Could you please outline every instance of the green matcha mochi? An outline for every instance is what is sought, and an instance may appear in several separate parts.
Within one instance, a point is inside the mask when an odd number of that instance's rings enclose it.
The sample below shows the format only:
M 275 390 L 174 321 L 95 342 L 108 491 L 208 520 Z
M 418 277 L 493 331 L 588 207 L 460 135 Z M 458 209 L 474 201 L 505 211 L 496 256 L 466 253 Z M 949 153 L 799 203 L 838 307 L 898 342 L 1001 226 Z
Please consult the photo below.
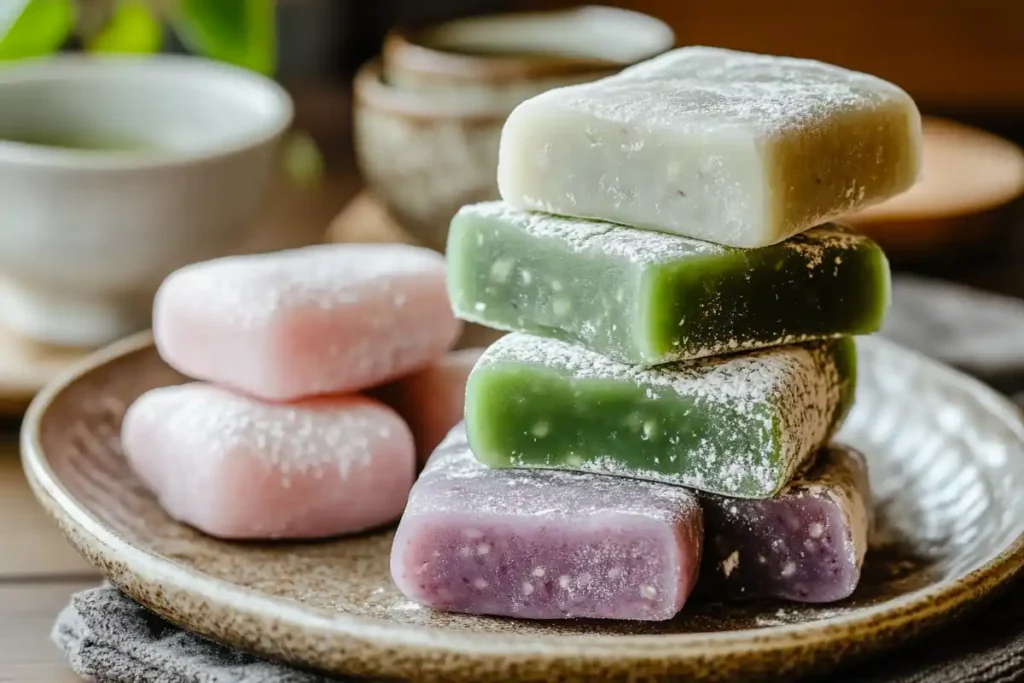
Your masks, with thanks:
M 772 348 L 748 353 L 674 363 L 651 369 L 625 365 L 560 341 L 515 332 L 499 340 L 483 354 L 467 383 L 466 420 L 470 444 L 478 460 L 492 467 L 554 468 L 611 474 L 670 483 L 723 495 L 747 498 L 768 498 L 782 489 L 840 425 L 854 399 L 856 361 L 854 341 L 848 337 Z
M 771 247 L 739 250 L 688 238 L 604 223 L 512 209 L 499 201 L 465 206 L 452 221 L 447 251 L 449 296 L 457 317 L 499 329 L 525 332 L 570 342 L 622 362 L 647 366 L 816 339 L 870 333 L 880 329 L 890 298 L 890 272 L 884 252 L 871 240 L 841 225 L 826 224 Z

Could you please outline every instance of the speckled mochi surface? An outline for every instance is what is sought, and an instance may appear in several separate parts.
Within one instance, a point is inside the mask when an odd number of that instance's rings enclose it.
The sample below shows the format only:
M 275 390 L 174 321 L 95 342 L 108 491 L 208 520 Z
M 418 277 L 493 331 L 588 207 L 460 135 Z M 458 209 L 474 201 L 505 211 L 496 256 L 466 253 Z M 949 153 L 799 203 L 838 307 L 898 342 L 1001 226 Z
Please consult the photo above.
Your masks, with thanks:
M 169 515 L 215 537 L 234 539 L 314 538 L 361 531 L 394 521 L 400 516 L 414 478 L 415 458 L 412 435 L 402 419 L 387 406 L 360 396 L 312 399 L 292 404 L 265 403 L 212 385 L 198 382 L 149 390 L 130 406 L 122 423 L 121 441 L 127 460 Z
M 456 340 L 462 326 L 452 315 L 445 290 L 445 263 L 442 255 L 424 248 L 391 244 L 320 245 L 270 254 L 229 257 L 187 266 L 169 276 L 155 297 L 153 330 L 157 349 L 166 363 L 192 378 L 215 382 L 267 400 L 291 400 L 311 395 L 362 390 L 412 372 L 443 356 Z
M 501 197 L 517 208 L 603 220 L 687 236 L 737 247 L 763 247 L 864 206 L 900 193 L 916 183 L 921 165 L 921 118 L 913 100 L 903 90 L 879 78 L 819 62 L 696 46 L 677 49 L 599 81 L 547 91 L 518 105 L 504 124 L 499 149 L 498 181 Z
M 514 209 L 504 202 L 485 202 L 464 207 L 452 220 L 448 245 L 448 289 L 453 309 L 460 318 L 499 329 L 525 332 L 567 341 L 621 362 L 646 366 L 836 336 L 871 333 L 880 328 L 890 300 L 890 271 L 884 252 L 873 241 L 844 226 L 829 223 L 763 249 L 737 249 L 679 236 L 594 221 Z
M 856 373 L 855 348 L 851 337 L 785 346 L 748 353 L 686 361 L 648 369 L 622 364 L 561 341 L 513 332 L 491 345 L 471 373 L 467 386 L 466 426 L 474 454 L 492 467 L 545 467 L 595 472 L 661 481 L 728 496 L 763 498 L 776 494 L 838 428 L 852 403 Z
M 832 602 L 849 597 L 857 586 L 868 544 L 871 510 L 866 461 L 862 454 L 847 446 L 832 444 L 822 449 L 812 468 L 799 476 L 771 500 L 742 500 L 709 495 L 701 495 L 706 527 L 704 562 L 701 574 L 701 588 L 713 599 L 777 598 L 810 603 Z
M 702 516 L 695 495 L 683 488 L 630 479 L 558 471 L 491 469 L 480 463 L 470 452 L 463 425 L 458 425 L 434 453 L 412 491 L 392 548 L 391 571 L 398 588 L 413 601 L 441 610 L 534 619 L 601 618 L 632 620 L 663 620 L 673 617 L 683 606 L 697 578 L 702 534 Z

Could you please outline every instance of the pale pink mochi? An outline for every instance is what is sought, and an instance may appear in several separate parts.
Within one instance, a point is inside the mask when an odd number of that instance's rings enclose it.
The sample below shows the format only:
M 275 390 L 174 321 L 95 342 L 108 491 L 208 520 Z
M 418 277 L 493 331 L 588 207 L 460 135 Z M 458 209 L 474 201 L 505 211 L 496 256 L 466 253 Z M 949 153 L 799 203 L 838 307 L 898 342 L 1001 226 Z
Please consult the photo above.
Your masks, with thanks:
M 404 421 L 389 407 L 363 396 L 325 397 L 294 404 L 269 404 L 203 382 L 154 389 L 141 396 L 128 410 L 122 426 L 121 441 L 128 461 L 170 516 L 213 536 L 231 539 L 315 538 L 357 532 L 395 521 L 403 511 L 414 478 L 415 458 L 412 436 Z
M 485 349 L 481 347 L 453 351 L 425 368 L 374 391 L 372 395 L 394 408 L 405 420 L 413 431 L 419 463 L 423 465 L 453 427 L 463 420 L 466 382 L 469 374 Z
M 314 395 L 355 391 L 375 386 L 416 370 L 442 356 L 455 342 L 462 328 L 451 312 L 445 286 L 444 256 L 425 248 L 396 244 L 349 244 L 316 246 L 270 254 L 228 257 L 187 266 L 170 275 L 160 288 L 155 299 L 153 328 L 157 349 L 166 362 L 184 375 L 231 387 L 267 400 L 291 400 Z

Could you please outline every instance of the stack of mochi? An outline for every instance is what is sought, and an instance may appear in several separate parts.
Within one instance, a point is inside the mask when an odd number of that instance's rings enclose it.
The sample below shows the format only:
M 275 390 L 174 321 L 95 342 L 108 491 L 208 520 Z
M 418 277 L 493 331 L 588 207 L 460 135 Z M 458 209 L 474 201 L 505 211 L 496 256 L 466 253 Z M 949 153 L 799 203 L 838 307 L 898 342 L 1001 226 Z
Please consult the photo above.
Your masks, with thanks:
M 462 415 L 465 380 L 480 350 L 449 351 L 463 326 L 453 315 L 446 295 L 444 257 L 427 249 L 401 245 L 324 245 L 273 254 L 229 257 L 188 266 L 171 275 L 160 287 L 154 306 L 154 336 L 158 353 L 175 370 L 198 381 L 148 390 L 128 408 L 122 426 L 122 444 L 129 463 L 171 516 L 216 537 L 235 539 L 313 538 L 357 532 L 398 520 L 416 473 L 416 451 L 426 457 Z
M 503 201 L 466 206 L 452 221 L 447 251 L 449 295 L 457 317 L 511 332 L 485 351 L 468 379 L 464 420 L 435 452 L 413 489 L 392 550 L 392 575 L 407 597 L 437 609 L 528 618 L 669 619 L 679 611 L 697 583 L 713 598 L 777 598 L 808 602 L 838 601 L 856 589 L 867 545 L 870 506 L 866 465 L 860 453 L 830 441 L 853 403 L 856 372 L 854 336 L 878 331 L 889 302 L 889 264 L 876 243 L 831 220 L 854 209 L 893 196 L 916 183 L 921 158 L 920 115 L 909 95 L 874 77 L 811 61 L 693 47 L 679 49 L 598 82 L 552 90 L 525 102 L 512 113 L 502 131 L 498 177 Z

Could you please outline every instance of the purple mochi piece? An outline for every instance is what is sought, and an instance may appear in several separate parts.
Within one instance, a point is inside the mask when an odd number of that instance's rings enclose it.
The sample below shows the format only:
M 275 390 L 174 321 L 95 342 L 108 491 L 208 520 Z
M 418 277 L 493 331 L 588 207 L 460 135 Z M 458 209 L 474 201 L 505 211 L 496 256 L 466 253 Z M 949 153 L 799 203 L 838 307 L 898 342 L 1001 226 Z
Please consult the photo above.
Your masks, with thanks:
M 823 603 L 843 600 L 856 589 L 867 548 L 871 518 L 870 497 L 865 459 L 860 453 L 846 446 L 833 444 L 822 449 L 815 463 L 773 498 L 762 500 L 739 499 L 702 494 L 706 534 L 700 593 L 719 599 L 774 598 L 807 603 Z
M 534 619 L 592 618 L 656 621 L 670 619 L 681 610 L 696 581 L 703 533 L 701 508 L 694 493 L 672 485 L 592 474 L 546 470 L 489 469 L 471 453 L 461 422 L 435 451 L 411 493 L 392 548 L 391 571 L 398 588 L 412 601 L 440 610 Z

